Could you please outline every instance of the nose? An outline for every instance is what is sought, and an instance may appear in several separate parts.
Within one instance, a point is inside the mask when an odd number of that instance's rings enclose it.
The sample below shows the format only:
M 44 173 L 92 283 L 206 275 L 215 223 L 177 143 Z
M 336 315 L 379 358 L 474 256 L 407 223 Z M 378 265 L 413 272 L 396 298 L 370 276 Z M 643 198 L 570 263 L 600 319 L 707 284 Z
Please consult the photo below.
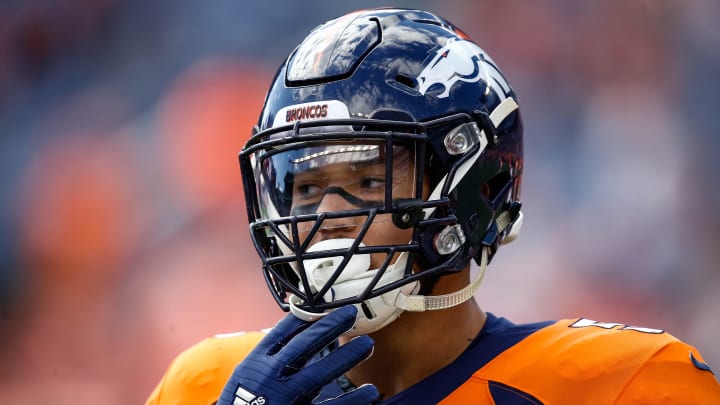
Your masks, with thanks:
M 338 187 L 330 187 L 325 190 L 316 209 L 317 213 L 330 212 L 335 212 L 349 210 L 357 208 L 349 199 L 353 197 L 349 195 L 345 191 Z
M 344 216 L 336 218 L 326 218 L 323 222 L 318 232 L 321 236 L 322 240 L 340 238 L 353 238 L 359 231 L 359 225 L 362 221 L 362 217 L 350 217 Z M 317 213 L 331 213 L 352 210 L 358 208 L 337 193 L 326 193 L 322 198 L 317 208 Z

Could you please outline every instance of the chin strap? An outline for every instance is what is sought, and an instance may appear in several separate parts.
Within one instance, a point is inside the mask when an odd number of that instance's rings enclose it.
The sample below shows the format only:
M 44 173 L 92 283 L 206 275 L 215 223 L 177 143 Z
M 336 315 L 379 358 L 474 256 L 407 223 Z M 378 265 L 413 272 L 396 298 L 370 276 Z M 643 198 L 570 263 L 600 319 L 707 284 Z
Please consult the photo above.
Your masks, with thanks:
M 483 247 L 482 250 L 478 273 L 473 281 L 462 289 L 449 294 L 433 296 L 415 295 L 406 295 L 402 293 L 398 294 L 395 301 L 395 306 L 403 310 L 415 312 L 420 312 L 428 310 L 437 310 L 444 309 L 456 306 L 472 298 L 477 291 L 483 280 L 488 264 L 488 251 L 489 247 Z

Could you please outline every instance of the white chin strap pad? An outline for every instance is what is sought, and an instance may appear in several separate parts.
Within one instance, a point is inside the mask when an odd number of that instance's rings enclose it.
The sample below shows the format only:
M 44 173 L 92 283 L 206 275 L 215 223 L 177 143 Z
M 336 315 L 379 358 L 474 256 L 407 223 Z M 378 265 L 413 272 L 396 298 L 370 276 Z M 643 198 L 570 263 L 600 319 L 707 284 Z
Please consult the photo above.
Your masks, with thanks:
M 460 290 L 449 294 L 434 296 L 415 295 L 419 287 L 419 283 L 414 282 L 376 297 L 367 300 L 360 304 L 355 304 L 358 308 L 358 316 L 355 326 L 349 331 L 344 334 L 349 337 L 370 333 L 380 329 L 397 319 L 403 311 L 419 312 L 429 310 L 438 310 L 452 307 L 460 304 L 472 298 L 483 281 L 488 262 L 488 248 L 483 248 L 479 271 L 475 279 L 469 284 Z M 376 274 L 378 270 L 367 270 L 354 277 L 341 275 L 328 293 L 336 299 L 342 299 L 360 294 Z M 303 310 L 298 305 L 303 304 L 299 297 L 291 295 L 289 301 L 291 311 L 296 317 L 308 321 L 314 321 L 329 313 L 315 313 Z M 391 268 L 381 277 L 379 285 L 384 285 L 401 277 L 406 260 L 406 255 L 402 255 Z M 327 267 L 322 266 L 313 268 L 305 267 L 309 279 L 314 273 L 323 274 Z M 352 243 L 352 240 L 337 240 L 333 243 Z M 311 285 L 316 286 L 315 281 L 311 281 Z
M 351 336 L 367 334 L 380 329 L 395 320 L 403 312 L 393 304 L 400 293 L 411 294 L 415 293 L 419 286 L 417 282 L 413 282 L 379 296 L 368 299 L 361 304 L 355 304 L 358 309 L 358 316 L 355 326 L 344 335 Z M 369 254 L 354 254 L 331 287 L 323 297 L 327 302 L 358 296 L 362 293 L 377 274 L 378 269 L 370 269 L 371 263 Z M 305 260 L 303 264 L 309 285 L 314 292 L 320 291 L 332 276 L 343 260 L 343 256 L 333 256 L 333 257 Z M 388 267 L 377 284 L 376 288 L 401 279 L 403 275 L 407 259 L 407 253 L 401 253 L 395 263 Z M 356 240 L 341 238 L 322 241 L 315 244 L 309 248 L 307 252 L 316 252 L 330 250 L 348 250 Z M 301 319 L 308 321 L 314 321 L 330 312 L 318 313 L 306 311 L 299 307 L 303 303 L 299 297 L 291 295 L 288 301 L 291 313 Z
M 518 216 L 511 226 L 510 229 L 504 239 L 502 240 L 501 245 L 505 245 L 512 242 L 517 238 L 522 227 L 524 214 L 521 210 L 518 214 Z

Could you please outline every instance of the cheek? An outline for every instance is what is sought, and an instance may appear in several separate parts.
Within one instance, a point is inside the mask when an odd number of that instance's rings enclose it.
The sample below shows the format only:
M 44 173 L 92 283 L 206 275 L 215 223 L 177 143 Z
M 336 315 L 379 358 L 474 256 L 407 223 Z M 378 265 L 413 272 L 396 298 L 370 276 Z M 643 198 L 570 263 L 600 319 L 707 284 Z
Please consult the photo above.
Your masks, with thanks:
M 363 242 L 367 245 L 386 245 L 407 244 L 411 239 L 413 231 L 412 229 L 398 229 L 392 222 L 390 214 L 379 215 L 374 223 L 370 227 L 364 238 Z
M 412 229 L 402 230 L 397 228 L 388 217 L 387 220 L 376 222 L 372 225 L 364 237 L 363 242 L 368 246 L 399 245 L 405 245 L 412 239 Z M 386 255 L 381 253 L 371 255 L 371 262 L 372 268 L 377 268 L 386 260 Z M 393 261 L 398 258 L 396 257 Z

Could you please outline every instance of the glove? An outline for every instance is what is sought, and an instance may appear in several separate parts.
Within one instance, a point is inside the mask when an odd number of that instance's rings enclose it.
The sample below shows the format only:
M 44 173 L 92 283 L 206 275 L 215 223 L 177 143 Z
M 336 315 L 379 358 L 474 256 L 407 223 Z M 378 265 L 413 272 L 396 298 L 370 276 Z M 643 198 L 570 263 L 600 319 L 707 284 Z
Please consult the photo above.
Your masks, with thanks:
M 373 340 L 367 336 L 360 336 L 355 338 L 318 360 L 308 364 L 308 361 L 345 332 L 351 329 L 356 320 L 357 310 L 354 306 L 350 305 L 338 309 L 312 323 L 300 320 L 290 314 L 281 320 L 236 368 L 225 386 L 217 404 L 222 405 L 270 405 L 315 404 L 313 400 L 318 394 L 321 388 L 371 355 L 373 348 Z M 335 398 L 320 402 L 325 405 L 369 404 L 380 396 L 374 385 L 366 384 Z

